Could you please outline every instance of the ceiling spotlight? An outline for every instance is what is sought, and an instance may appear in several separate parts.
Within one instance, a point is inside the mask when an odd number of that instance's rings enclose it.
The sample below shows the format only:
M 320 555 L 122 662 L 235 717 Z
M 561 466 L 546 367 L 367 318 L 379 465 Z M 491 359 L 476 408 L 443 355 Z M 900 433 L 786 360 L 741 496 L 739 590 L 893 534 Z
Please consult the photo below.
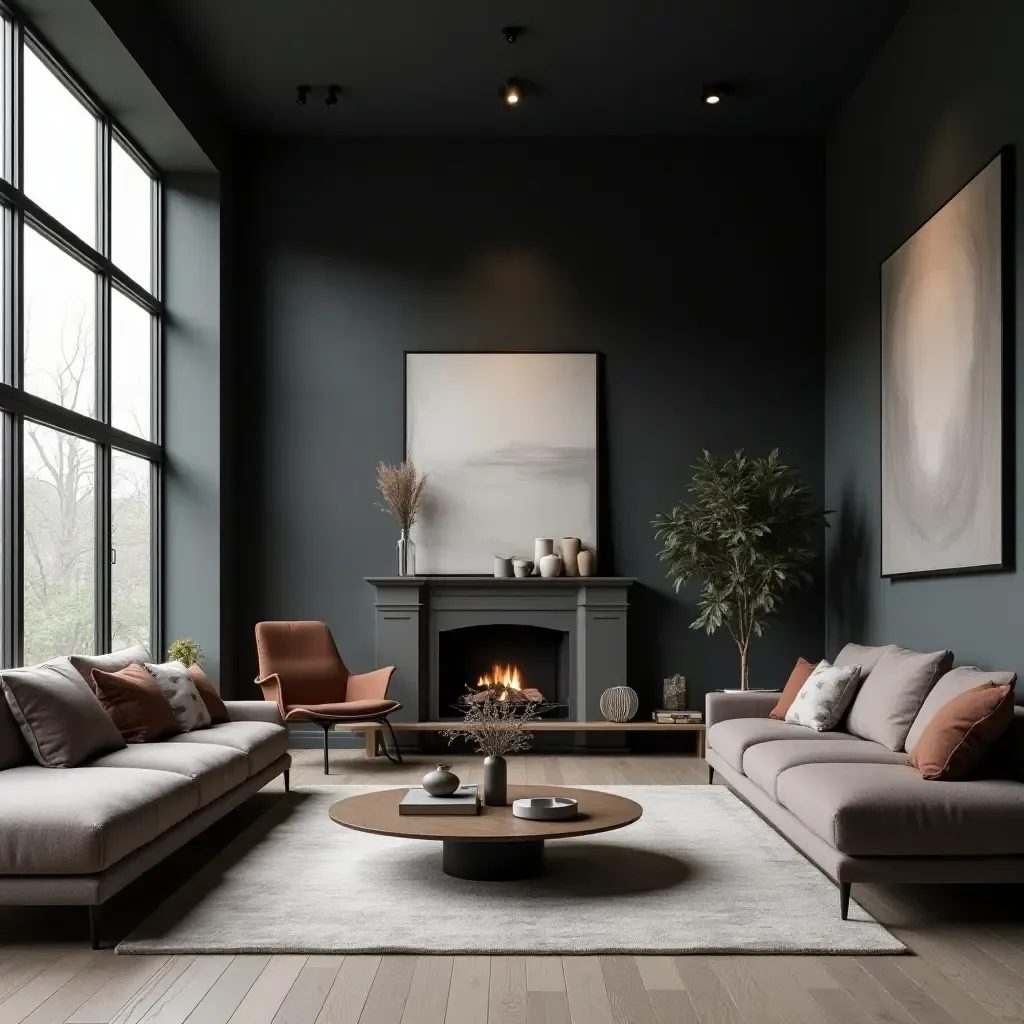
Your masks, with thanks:
M 701 99 L 704 104 L 711 106 L 715 106 L 721 103 L 724 98 L 730 94 L 731 89 L 728 85 L 722 84 L 710 84 L 703 87 L 701 94 Z
M 325 105 L 330 108 L 337 105 L 341 89 L 338 85 L 332 84 L 327 87 L 327 94 L 325 100 Z
M 310 92 L 310 86 L 306 85 L 300 85 L 296 87 L 296 103 L 301 106 L 305 106 Z
M 507 42 L 511 44 L 516 42 L 525 30 L 523 26 L 513 26 L 502 27 L 501 31 Z
M 522 85 L 518 80 L 510 79 L 506 83 L 503 92 L 504 101 L 507 106 L 513 107 L 519 104 L 522 98 Z

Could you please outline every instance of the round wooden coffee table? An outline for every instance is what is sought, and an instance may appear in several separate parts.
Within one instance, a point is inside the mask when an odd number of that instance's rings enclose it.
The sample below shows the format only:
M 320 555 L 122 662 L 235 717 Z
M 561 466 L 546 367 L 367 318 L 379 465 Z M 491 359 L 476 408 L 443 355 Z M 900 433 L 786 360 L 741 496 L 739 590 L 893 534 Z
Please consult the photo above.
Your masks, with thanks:
M 543 849 L 546 840 L 588 835 L 619 829 L 639 820 L 643 812 L 642 806 L 631 800 L 600 791 L 541 785 L 517 786 L 509 785 L 508 790 L 509 805 L 504 807 L 481 806 L 479 815 L 400 816 L 397 808 L 407 789 L 383 790 L 347 798 L 332 805 L 329 816 L 337 823 L 355 830 L 398 837 L 442 842 L 442 869 L 446 874 L 463 879 L 487 881 L 515 879 L 535 876 L 543 870 Z M 568 796 L 578 801 L 580 813 L 576 818 L 560 821 L 531 821 L 513 816 L 511 806 L 513 799 L 534 796 Z

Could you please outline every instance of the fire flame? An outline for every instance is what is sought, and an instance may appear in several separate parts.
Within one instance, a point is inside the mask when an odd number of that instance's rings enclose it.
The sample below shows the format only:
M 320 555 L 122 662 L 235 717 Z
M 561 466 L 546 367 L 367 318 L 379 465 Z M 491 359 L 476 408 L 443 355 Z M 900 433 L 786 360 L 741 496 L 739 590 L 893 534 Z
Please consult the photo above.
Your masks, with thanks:
M 503 666 L 495 662 L 490 672 L 478 677 L 477 688 L 500 688 L 502 692 L 498 698 L 500 700 L 508 700 L 508 690 L 522 690 L 523 688 L 518 666 L 507 664 Z

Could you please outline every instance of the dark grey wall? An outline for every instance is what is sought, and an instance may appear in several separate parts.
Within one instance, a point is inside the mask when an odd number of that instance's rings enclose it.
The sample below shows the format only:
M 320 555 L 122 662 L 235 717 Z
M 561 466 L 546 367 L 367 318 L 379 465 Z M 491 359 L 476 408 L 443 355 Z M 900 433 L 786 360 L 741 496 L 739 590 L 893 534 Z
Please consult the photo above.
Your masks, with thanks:
M 375 506 L 375 464 L 403 457 L 403 351 L 409 349 L 596 350 L 604 355 L 603 570 L 639 578 L 631 620 L 631 683 L 653 704 L 666 673 L 687 673 L 696 694 L 737 681 L 737 657 L 729 639 L 691 632 L 691 596 L 675 597 L 658 561 L 649 520 L 685 496 L 691 466 L 703 446 L 722 454 L 740 446 L 763 453 L 777 444 L 822 495 L 822 164 L 818 146 L 799 142 L 447 142 L 260 143 L 248 155 L 249 174 L 240 194 L 242 280 L 239 330 L 253 356 L 240 423 L 251 448 L 240 468 L 240 488 L 254 496 L 243 542 L 253 553 L 240 567 L 244 604 L 237 639 L 242 679 L 256 668 L 251 626 L 257 618 L 324 618 L 354 670 L 371 668 L 374 656 L 371 592 L 362 577 L 393 571 L 395 530 Z M 823 646 L 822 592 L 796 600 L 753 653 L 753 684 L 782 685 L 798 654 L 814 658 Z
M 982 0 L 968 5 L 956 0 L 932 0 L 912 7 L 877 57 L 833 130 L 827 146 L 827 357 L 825 482 L 827 502 L 842 513 L 830 539 L 828 583 L 828 649 L 833 654 L 847 639 L 900 643 L 923 651 L 951 646 L 959 661 L 1024 671 L 1024 649 L 1020 642 L 1020 609 L 1024 603 L 1024 580 L 1019 572 L 890 582 L 879 578 L 880 263 L 1006 144 L 1020 145 L 1024 135 L 1024 5 L 1017 0 Z M 1018 478 L 1024 446 L 1017 443 Z M 1021 416 L 1014 420 L 1019 437 Z M 1021 538 L 1020 514 L 1015 529 Z

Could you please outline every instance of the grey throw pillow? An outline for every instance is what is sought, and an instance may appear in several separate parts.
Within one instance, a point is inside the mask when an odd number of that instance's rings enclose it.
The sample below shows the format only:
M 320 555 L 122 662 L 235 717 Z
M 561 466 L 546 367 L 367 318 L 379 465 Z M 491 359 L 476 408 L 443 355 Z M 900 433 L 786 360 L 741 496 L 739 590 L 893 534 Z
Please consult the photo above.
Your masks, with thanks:
M 868 677 L 879 661 L 888 651 L 896 649 L 896 645 L 868 646 L 852 643 L 848 643 L 842 649 L 833 662 L 834 667 L 846 667 L 852 665 L 859 665 L 861 670 L 861 683 Z
M 786 714 L 785 722 L 811 728 L 819 732 L 833 729 L 841 719 L 854 695 L 860 678 L 860 666 L 835 667 L 823 660 L 815 668 L 803 685 Z
M 940 708 L 949 701 L 963 693 L 987 683 L 1016 685 L 1016 674 L 1012 672 L 986 671 L 973 666 L 960 666 L 941 676 L 926 697 L 906 737 L 905 748 L 908 752 L 912 752 L 917 742 Z
M 92 670 L 97 669 L 106 672 L 119 672 L 133 662 L 144 663 L 148 661 L 151 655 L 147 648 L 141 645 L 131 647 L 107 654 L 90 656 L 82 655 L 71 655 L 69 660 L 90 688 L 93 689 Z
M 212 719 L 209 711 L 189 673 L 187 667 L 179 661 L 158 664 L 146 663 L 145 668 L 156 681 L 161 691 L 170 704 L 179 728 L 182 733 L 209 727 L 212 723 Z
M 106 753 L 123 748 L 125 741 L 98 699 L 66 656 L 33 667 L 7 670 L 0 674 L 0 688 L 26 742 L 37 762 L 46 768 L 76 767 Z
M 880 743 L 893 751 L 903 750 L 911 727 L 932 687 L 950 668 L 953 654 L 946 650 L 925 654 L 894 647 L 884 653 L 863 683 L 851 708 L 845 729 L 853 735 Z

